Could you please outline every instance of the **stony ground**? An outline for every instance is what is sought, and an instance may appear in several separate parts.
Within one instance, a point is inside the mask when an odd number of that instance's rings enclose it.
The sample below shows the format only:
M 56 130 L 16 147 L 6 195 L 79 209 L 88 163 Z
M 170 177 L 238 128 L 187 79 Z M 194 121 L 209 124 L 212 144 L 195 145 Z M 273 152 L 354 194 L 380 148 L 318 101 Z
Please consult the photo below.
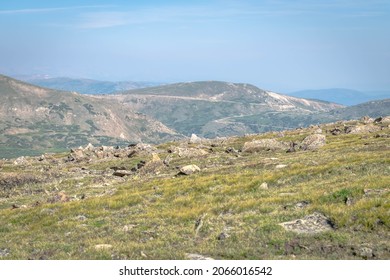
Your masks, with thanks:
M 390 259 L 390 118 L 375 119 L 364 118 L 358 121 L 343 122 L 279 132 L 209 140 L 192 135 L 188 140 L 154 146 L 140 143 L 122 147 L 95 147 L 91 145 L 73 149 L 65 154 L 46 154 L 39 157 L 25 157 L 0 161 L 0 259 L 276 259 Z

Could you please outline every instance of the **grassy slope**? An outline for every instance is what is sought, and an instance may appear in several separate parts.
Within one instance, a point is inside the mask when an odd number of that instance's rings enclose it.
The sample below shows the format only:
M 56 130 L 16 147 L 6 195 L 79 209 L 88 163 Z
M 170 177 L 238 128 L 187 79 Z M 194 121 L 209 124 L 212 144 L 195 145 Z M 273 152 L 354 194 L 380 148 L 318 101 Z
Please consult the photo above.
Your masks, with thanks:
M 207 156 L 189 159 L 174 156 L 169 167 L 161 167 L 151 172 L 138 174 L 124 179 L 113 177 L 107 168 L 111 166 L 134 166 L 140 159 L 149 160 L 148 156 L 125 159 L 105 160 L 95 163 L 72 163 L 56 165 L 36 162 L 28 167 L 16 166 L 4 161 L 0 175 L 20 178 L 14 186 L 2 187 L 0 203 L 0 250 L 8 249 L 9 255 L 3 258 L 20 259 L 184 259 L 186 253 L 199 253 L 219 259 L 361 259 L 360 251 L 367 247 L 373 250 L 374 258 L 389 259 L 390 197 L 389 189 L 390 173 L 390 155 L 389 138 L 375 137 L 376 133 L 364 135 L 343 134 L 336 136 L 327 134 L 327 145 L 317 151 L 302 151 L 294 153 L 274 152 L 263 152 L 256 154 L 242 154 L 238 157 L 224 152 L 226 147 L 241 148 L 244 142 L 253 139 L 275 137 L 273 133 L 242 138 L 232 138 L 217 147 Z M 334 231 L 311 235 L 299 234 L 285 231 L 279 223 L 303 217 L 318 210 L 332 219 L 336 226 Z M 178 176 L 176 167 L 192 163 L 197 164 L 203 170 L 199 173 L 188 176 Z M 70 202 L 47 203 L 48 199 L 60 190 L 77 199 Z M 288 131 L 281 140 L 301 140 L 311 132 L 307 130 Z M 195 220 L 205 214 L 204 223 L 197 236 L 194 230 Z M 160 145 L 162 159 L 167 155 L 166 149 L 179 143 Z M 387 190 L 381 194 L 365 195 L 364 189 Z M 104 250 L 95 249 L 96 244 L 111 244 L 112 248 Z M 300 209 L 293 206 L 300 201 L 310 202 L 306 208 Z M 12 204 L 27 205 L 26 209 L 10 209 Z M 258 187 L 263 182 L 268 182 L 269 190 L 263 190 Z M 229 236 L 223 240 L 216 239 L 222 231 Z M 344 203 L 347 197 L 355 202 L 349 206 Z M 52 160 L 60 161 L 66 155 L 57 155 Z M 286 164 L 286 168 L 276 169 L 277 164 Z M 389 135 L 390 131 L 386 128 L 379 133 Z M 87 196 L 85 200 L 78 199 L 83 195 Z

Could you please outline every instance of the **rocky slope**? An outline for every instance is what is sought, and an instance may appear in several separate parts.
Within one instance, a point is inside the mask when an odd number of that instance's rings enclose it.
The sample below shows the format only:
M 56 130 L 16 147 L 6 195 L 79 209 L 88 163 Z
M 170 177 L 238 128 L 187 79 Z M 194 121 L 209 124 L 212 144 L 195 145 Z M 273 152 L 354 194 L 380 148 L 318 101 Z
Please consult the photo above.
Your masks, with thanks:
M 92 97 L 70 92 L 52 90 L 35 86 L 4 76 L 0 76 L 0 96 L 2 101 L 0 105 L 0 157 L 14 156 L 23 152 L 30 154 L 36 154 L 48 149 L 60 150 L 80 145 L 84 145 L 89 142 L 97 144 L 136 142 L 142 141 L 155 143 L 181 137 L 177 133 L 159 122 L 133 111 L 127 106 L 114 101 L 102 101 Z
M 37 157 L 25 157 L 0 161 L 0 259 L 361 259 L 390 259 L 390 219 L 389 213 L 390 147 L 390 117 L 374 119 L 366 118 L 356 121 L 330 123 L 306 128 L 229 138 L 205 139 L 193 135 L 188 139 L 156 145 L 96 146 L 90 144 L 61 154 L 47 154 Z

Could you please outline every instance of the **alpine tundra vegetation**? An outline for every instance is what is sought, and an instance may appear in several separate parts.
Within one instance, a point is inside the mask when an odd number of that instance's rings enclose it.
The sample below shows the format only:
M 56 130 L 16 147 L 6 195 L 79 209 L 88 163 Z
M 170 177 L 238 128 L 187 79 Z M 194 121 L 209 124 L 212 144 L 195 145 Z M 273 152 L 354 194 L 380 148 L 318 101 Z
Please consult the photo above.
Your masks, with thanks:
M 49 153 L 36 157 L 22 157 L 0 161 L 0 259 L 273 259 L 389 259 L 390 195 L 390 117 L 375 119 L 365 118 L 355 121 L 331 123 L 305 128 L 234 137 L 206 139 L 193 135 L 189 139 L 153 145 L 139 143 L 121 146 L 95 146 L 91 144 L 63 153 Z

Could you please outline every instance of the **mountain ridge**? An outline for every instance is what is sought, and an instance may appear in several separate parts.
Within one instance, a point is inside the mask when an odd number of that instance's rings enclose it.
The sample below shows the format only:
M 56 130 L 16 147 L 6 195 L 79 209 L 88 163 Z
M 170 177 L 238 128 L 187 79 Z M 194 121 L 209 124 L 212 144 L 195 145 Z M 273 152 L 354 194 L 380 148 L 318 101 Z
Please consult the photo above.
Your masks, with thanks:
M 129 107 L 114 100 L 108 100 L 103 103 L 99 99 L 73 92 L 59 91 L 36 86 L 0 75 L 0 93 L 2 100 L 0 107 L 0 113 L 1 119 L 0 123 L 2 155 L 12 154 L 16 150 L 26 150 L 35 154 L 46 149 L 67 149 L 75 146 L 84 145 L 89 142 L 96 144 L 135 142 L 149 142 L 154 143 L 182 137 L 179 134 L 161 123 L 146 116 L 133 111 Z

